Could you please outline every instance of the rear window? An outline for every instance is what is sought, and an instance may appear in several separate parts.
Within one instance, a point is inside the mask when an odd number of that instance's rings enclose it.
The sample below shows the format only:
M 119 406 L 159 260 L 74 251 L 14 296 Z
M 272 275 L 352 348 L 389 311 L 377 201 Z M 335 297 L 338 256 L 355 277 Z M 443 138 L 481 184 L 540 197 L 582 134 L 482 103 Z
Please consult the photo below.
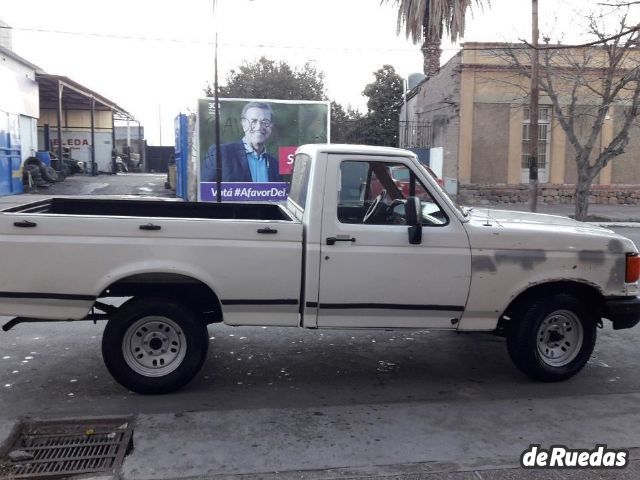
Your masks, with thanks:
M 306 205 L 307 192 L 309 183 L 311 164 L 311 156 L 300 153 L 295 156 L 292 176 L 290 193 L 288 198 L 297 206 L 304 210 Z
M 405 181 L 409 181 L 410 179 L 410 173 L 408 169 L 404 168 L 400 168 L 392 167 L 391 171 L 392 177 L 396 180 Z

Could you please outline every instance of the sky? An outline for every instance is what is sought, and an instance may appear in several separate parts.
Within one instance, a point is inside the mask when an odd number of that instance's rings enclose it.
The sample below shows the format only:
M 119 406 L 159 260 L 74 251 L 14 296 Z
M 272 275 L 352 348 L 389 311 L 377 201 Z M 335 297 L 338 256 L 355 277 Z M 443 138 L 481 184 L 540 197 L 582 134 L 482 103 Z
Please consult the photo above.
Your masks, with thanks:
M 145 128 L 145 134 L 150 145 L 173 145 L 173 120 L 178 113 L 194 110 L 207 82 L 213 79 L 214 38 L 217 30 L 219 44 L 218 61 L 220 81 L 222 85 L 229 70 L 264 56 L 276 60 L 283 60 L 295 67 L 310 61 L 325 74 L 328 98 L 366 112 L 366 97 L 361 96 L 365 86 L 373 80 L 373 72 L 390 63 L 403 78 L 422 69 L 422 56 L 418 47 L 396 33 L 397 17 L 393 1 L 381 4 L 380 0 L 218 0 L 214 14 L 211 0 L 111 0 L 107 1 L 65 0 L 0 0 L 0 19 L 12 27 L 13 51 L 50 73 L 66 76 L 105 96 L 135 116 Z M 531 38 L 531 0 L 490 0 L 490 6 L 476 7 L 467 15 L 467 29 L 463 41 L 515 41 Z M 597 0 L 539 0 L 541 33 L 566 42 L 584 41 L 581 13 L 597 7 Z M 443 63 L 456 53 L 460 46 L 447 41 L 443 46 Z

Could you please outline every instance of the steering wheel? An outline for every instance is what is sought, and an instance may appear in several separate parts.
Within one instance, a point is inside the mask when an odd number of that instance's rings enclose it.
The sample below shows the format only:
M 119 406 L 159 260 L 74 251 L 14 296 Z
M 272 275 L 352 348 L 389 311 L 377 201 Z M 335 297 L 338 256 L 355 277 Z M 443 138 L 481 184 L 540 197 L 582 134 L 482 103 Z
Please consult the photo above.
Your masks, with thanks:
M 368 209 L 363 218 L 363 223 L 367 223 L 368 220 L 374 215 L 382 204 L 382 201 L 385 197 L 387 193 L 386 190 L 383 189 L 376 197 Z

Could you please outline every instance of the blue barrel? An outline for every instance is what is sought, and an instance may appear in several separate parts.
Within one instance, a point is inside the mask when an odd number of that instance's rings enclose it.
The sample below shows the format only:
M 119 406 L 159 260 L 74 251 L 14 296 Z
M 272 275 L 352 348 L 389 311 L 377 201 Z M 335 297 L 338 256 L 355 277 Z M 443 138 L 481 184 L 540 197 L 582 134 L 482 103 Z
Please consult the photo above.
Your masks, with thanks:
M 41 161 L 47 166 L 51 166 L 51 160 L 50 153 L 47 151 L 37 151 L 36 154 L 36 158 L 37 158 Z

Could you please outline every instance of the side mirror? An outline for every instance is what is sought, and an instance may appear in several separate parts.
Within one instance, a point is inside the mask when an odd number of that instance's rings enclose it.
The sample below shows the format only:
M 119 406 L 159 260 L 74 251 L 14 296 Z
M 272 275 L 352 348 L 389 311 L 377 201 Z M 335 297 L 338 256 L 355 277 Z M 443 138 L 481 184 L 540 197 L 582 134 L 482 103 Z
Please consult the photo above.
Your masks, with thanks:
M 421 222 L 422 218 L 422 207 L 420 198 L 411 196 L 407 198 L 405 205 L 405 212 L 406 222 L 409 227 L 408 229 L 409 241 L 410 244 L 421 244 L 422 238 L 422 226 Z

